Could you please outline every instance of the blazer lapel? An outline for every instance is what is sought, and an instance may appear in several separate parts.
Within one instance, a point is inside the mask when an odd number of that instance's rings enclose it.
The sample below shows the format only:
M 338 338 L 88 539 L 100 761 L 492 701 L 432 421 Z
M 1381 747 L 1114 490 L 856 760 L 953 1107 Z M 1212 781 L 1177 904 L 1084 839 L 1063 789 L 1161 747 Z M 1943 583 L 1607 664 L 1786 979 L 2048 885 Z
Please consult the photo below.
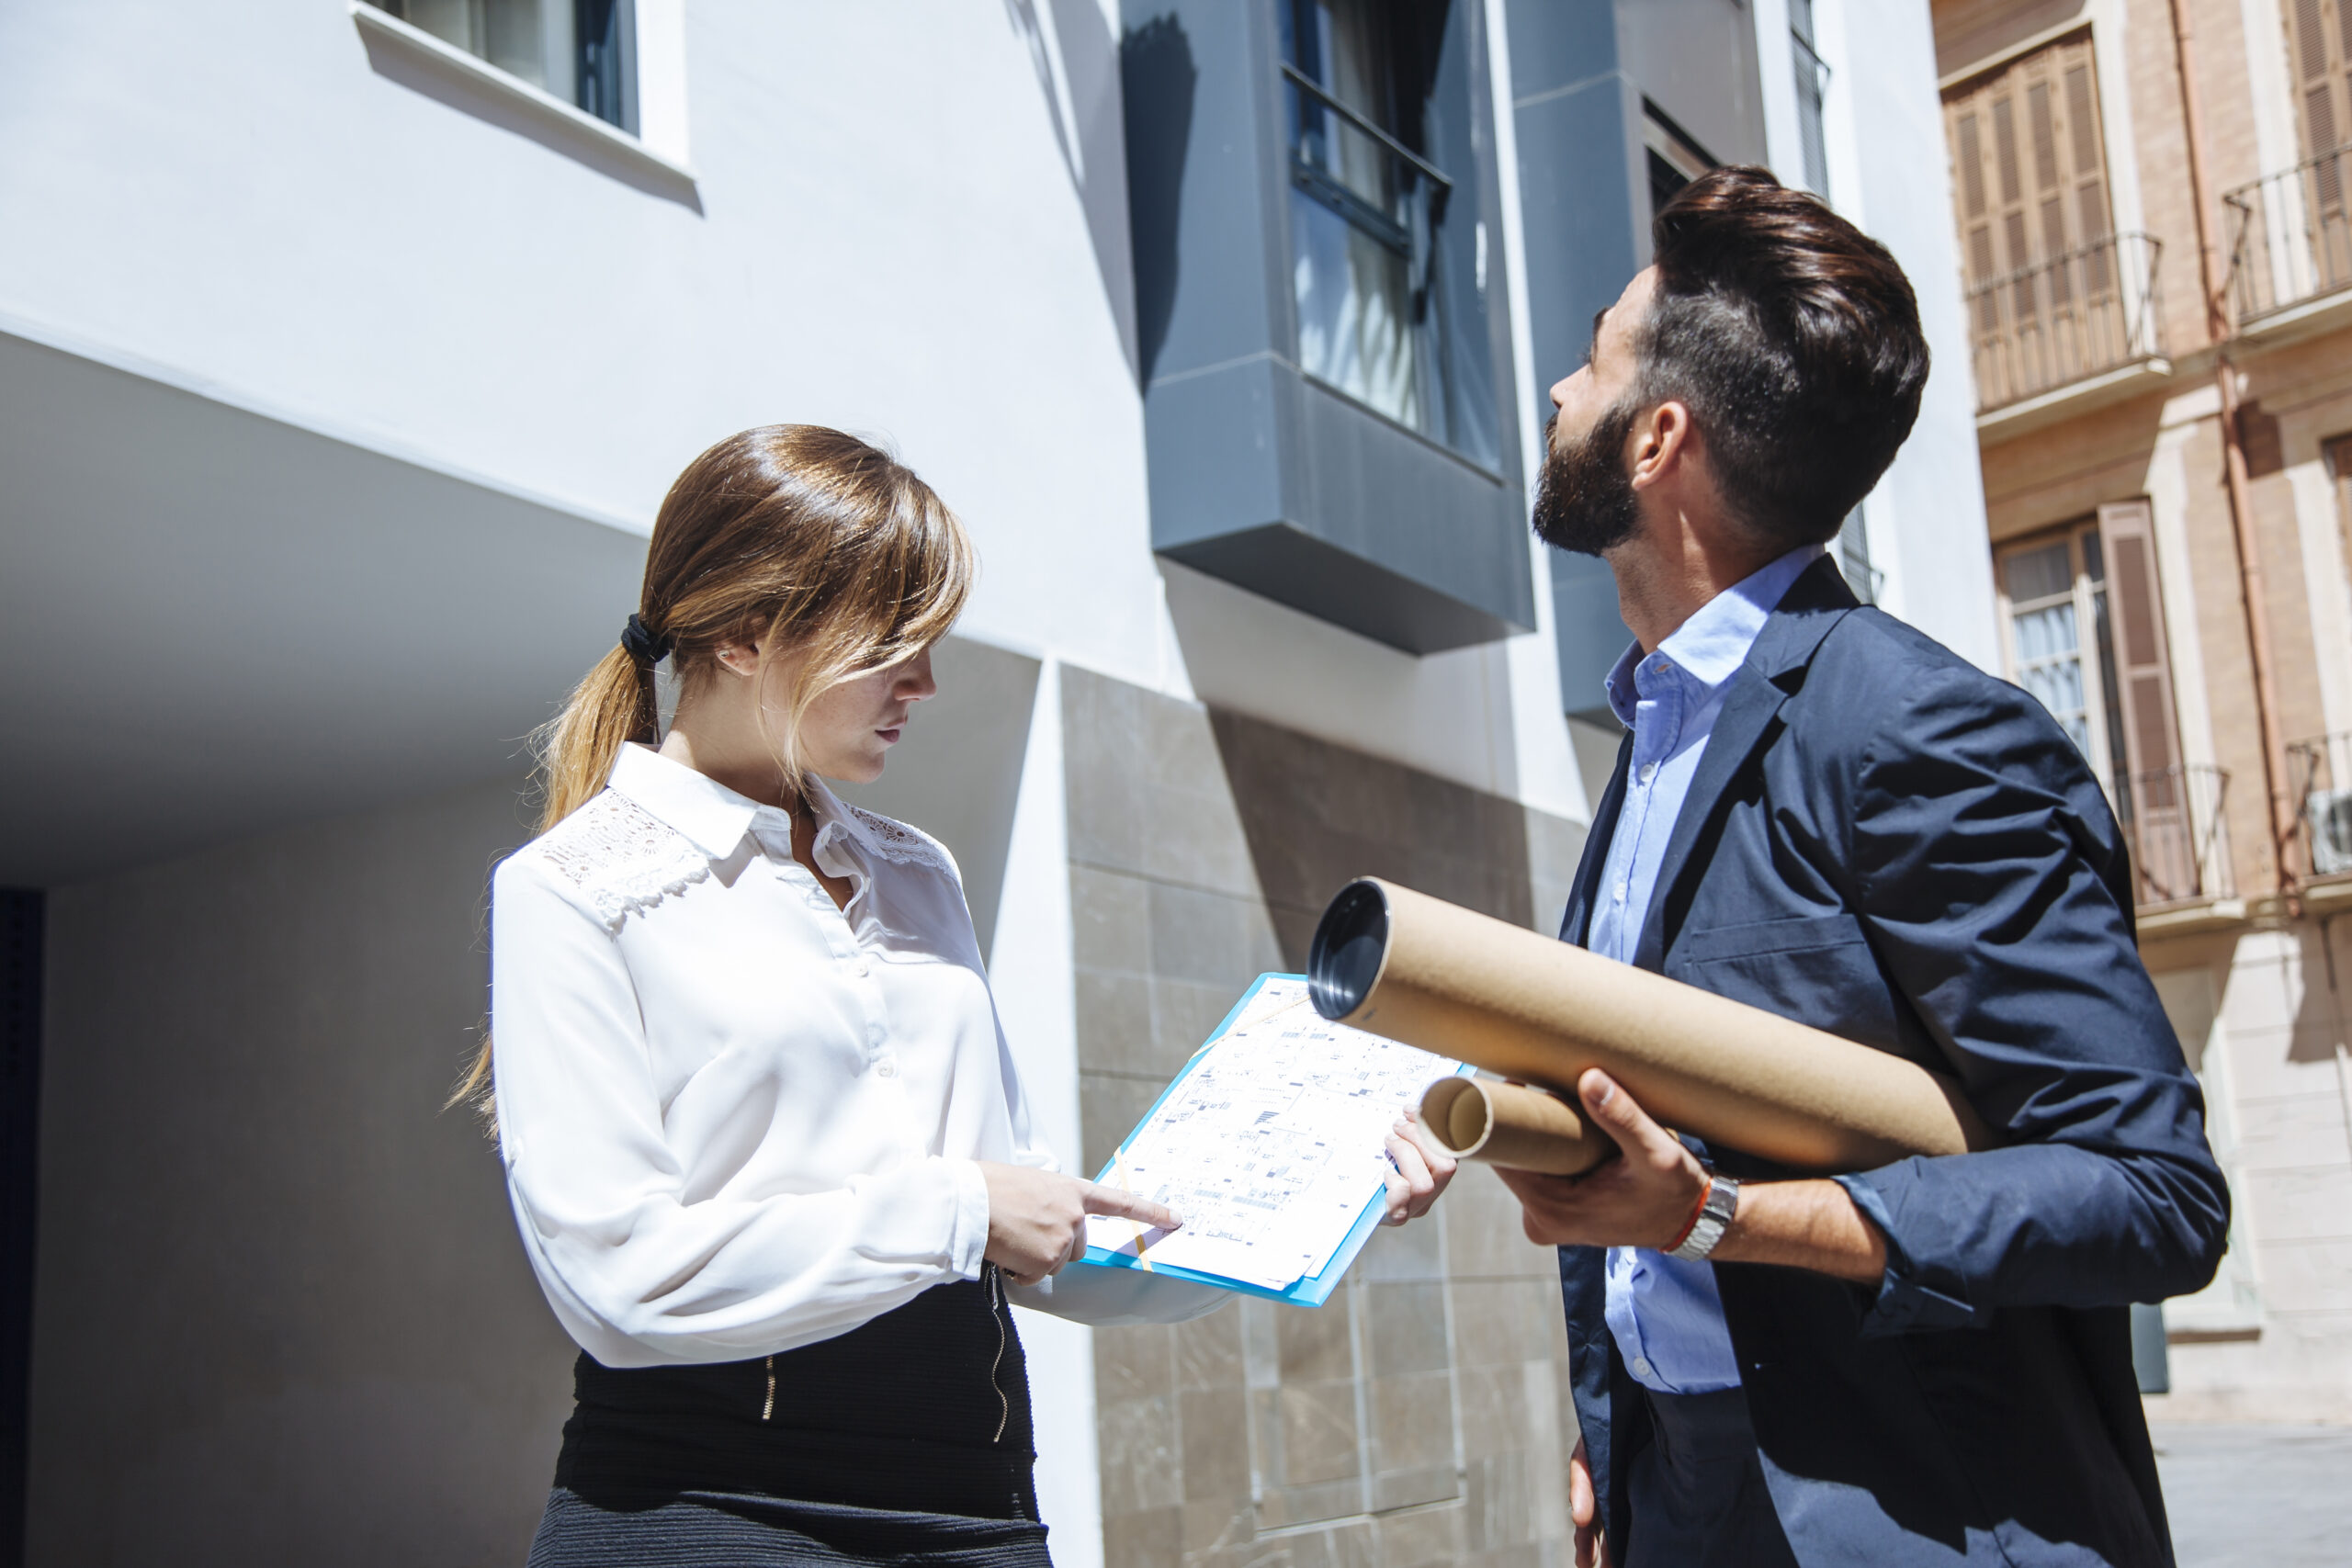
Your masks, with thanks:
M 1717 813 L 1726 787 L 1768 737 L 1781 707 L 1801 682 L 1803 671 L 1831 627 L 1860 604 L 1826 555 L 1798 578 L 1767 622 L 1741 669 L 1736 672 L 1669 837 L 1633 961 L 1637 967 L 1657 971 L 1662 967 L 1667 913 L 1698 839 Z M 1618 787 L 1622 793 L 1623 755 Z
M 1633 738 L 1630 730 L 1624 733 L 1612 774 L 1592 819 L 1575 877 L 1560 933 L 1561 940 L 1579 946 L 1586 946 L 1595 894 L 1605 865 L 1611 841 L 1622 809 L 1629 774 Z

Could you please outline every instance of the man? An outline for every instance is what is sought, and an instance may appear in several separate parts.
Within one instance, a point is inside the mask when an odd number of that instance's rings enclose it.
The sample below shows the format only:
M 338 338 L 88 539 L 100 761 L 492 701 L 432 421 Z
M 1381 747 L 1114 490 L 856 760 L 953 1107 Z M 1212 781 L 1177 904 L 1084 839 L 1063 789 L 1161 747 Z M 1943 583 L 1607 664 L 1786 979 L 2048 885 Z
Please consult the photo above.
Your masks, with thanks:
M 1569 1478 L 1580 1565 L 2171 1563 L 2171 1546 L 2130 1359 L 2126 1303 L 2189 1292 L 2211 1279 L 2225 1241 L 2228 1195 L 2204 1140 L 2201 1099 L 2136 953 L 2126 851 L 2090 768 L 2034 700 L 1851 596 L 1823 548 L 1890 463 L 1914 422 L 1929 362 L 1911 288 L 1890 254 L 1816 201 L 1753 169 L 1723 169 L 1691 184 L 1657 217 L 1654 262 L 1597 321 L 1589 364 L 1560 384 L 1534 525 L 1550 543 L 1607 560 L 1636 641 L 1607 680 L 1611 705 L 1630 731 L 1595 818 L 1563 939 L 1955 1075 L 2000 1147 L 1820 1179 L 1667 1133 L 1598 1070 L 1577 1086 L 1583 1105 L 1624 1154 L 1585 1179 L 1509 1174 L 1531 1239 L 1558 1245 L 1581 1438 Z

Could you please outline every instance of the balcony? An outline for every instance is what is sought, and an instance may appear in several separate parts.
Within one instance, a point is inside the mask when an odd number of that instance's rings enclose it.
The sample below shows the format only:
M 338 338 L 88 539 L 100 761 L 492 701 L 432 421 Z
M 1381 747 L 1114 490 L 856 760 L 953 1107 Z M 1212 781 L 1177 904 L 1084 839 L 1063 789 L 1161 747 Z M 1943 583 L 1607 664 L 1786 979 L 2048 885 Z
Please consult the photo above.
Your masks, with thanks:
M 2352 183 L 2352 143 L 2225 193 L 2222 198 L 2231 221 L 2231 265 L 2226 290 L 2238 329 L 2250 335 L 2277 335 L 2352 302 L 2352 215 L 2347 215 L 2347 183 Z
M 2143 912 L 2143 931 L 2150 923 L 2147 913 L 2207 906 L 2236 897 L 2224 805 L 2229 776 L 2225 770 L 2208 765 L 2177 765 L 2131 776 L 2121 818 L 2133 867 L 2135 902 Z
M 1968 292 L 1980 431 L 2009 433 L 2082 408 L 2137 390 L 2149 375 L 2169 373 L 2163 361 L 2157 273 L 2162 243 L 2148 233 L 2132 232 L 2106 238 L 1980 285 Z
M 2298 807 L 2301 864 L 2297 868 L 2308 903 L 2352 902 L 2352 732 L 2339 732 L 2293 742 L 2288 746 L 2289 784 Z

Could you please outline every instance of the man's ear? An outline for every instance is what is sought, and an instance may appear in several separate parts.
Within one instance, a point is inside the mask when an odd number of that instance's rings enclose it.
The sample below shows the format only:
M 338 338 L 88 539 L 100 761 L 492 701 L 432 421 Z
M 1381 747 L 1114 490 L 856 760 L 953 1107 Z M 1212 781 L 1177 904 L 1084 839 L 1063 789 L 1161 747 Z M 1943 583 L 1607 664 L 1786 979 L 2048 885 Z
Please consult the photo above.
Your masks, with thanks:
M 1637 491 L 1672 475 L 1680 466 L 1698 456 L 1696 434 L 1688 407 L 1678 400 L 1667 400 L 1645 411 L 1636 421 L 1629 441 L 1632 448 L 1631 483 Z

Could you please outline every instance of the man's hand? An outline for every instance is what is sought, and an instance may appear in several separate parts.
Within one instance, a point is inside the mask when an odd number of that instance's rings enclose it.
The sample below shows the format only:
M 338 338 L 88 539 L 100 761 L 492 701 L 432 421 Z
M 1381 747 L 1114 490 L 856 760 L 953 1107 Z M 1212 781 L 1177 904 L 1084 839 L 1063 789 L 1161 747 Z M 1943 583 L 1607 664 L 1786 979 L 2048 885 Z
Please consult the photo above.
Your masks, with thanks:
M 1396 1170 L 1387 1178 L 1387 1203 L 1383 1224 L 1399 1225 L 1425 1214 L 1442 1194 L 1457 1168 L 1457 1159 L 1439 1145 L 1419 1120 L 1417 1111 L 1408 1107 L 1385 1145 Z
M 1583 1073 L 1577 1088 L 1589 1121 L 1617 1144 L 1623 1155 L 1579 1177 L 1560 1177 L 1507 1169 L 1498 1173 L 1522 1203 L 1522 1225 L 1529 1239 L 1541 1245 L 1632 1246 L 1666 1249 L 1685 1230 L 1705 1194 L 1708 1175 L 1696 1158 L 1599 1068 Z
M 1579 1435 L 1569 1462 L 1569 1504 L 1571 1522 L 1574 1529 L 1574 1558 L 1577 1568 L 1611 1568 L 1609 1553 L 1583 1438 Z
M 1668 1248 L 1688 1227 L 1706 1190 L 1707 1176 L 1698 1160 L 1603 1073 L 1592 1068 L 1579 1079 L 1578 1095 L 1590 1121 L 1618 1143 L 1622 1155 L 1581 1177 L 1565 1178 L 1499 1168 L 1498 1173 L 1522 1203 L 1522 1229 L 1536 1244 Z M 1886 1239 L 1839 1184 L 1822 1179 L 1743 1184 L 1734 1214 L 1711 1256 L 1712 1261 L 1772 1264 L 1804 1269 L 1864 1285 L 1879 1285 L 1889 1265 Z

